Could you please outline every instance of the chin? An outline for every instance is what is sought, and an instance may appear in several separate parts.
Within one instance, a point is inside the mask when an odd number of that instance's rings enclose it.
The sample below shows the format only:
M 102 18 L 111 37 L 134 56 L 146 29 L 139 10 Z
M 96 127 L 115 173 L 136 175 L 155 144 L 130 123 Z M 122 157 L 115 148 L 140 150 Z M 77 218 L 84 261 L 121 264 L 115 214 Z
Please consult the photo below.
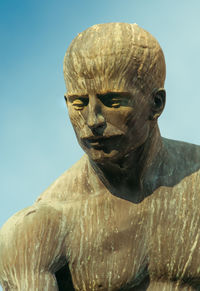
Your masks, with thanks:
M 93 148 L 90 149 L 85 151 L 89 158 L 96 163 L 98 163 L 102 164 L 110 162 L 114 162 L 121 158 L 122 156 L 122 155 L 119 151 L 115 150 L 112 150 L 108 153 L 102 150 L 98 150 Z

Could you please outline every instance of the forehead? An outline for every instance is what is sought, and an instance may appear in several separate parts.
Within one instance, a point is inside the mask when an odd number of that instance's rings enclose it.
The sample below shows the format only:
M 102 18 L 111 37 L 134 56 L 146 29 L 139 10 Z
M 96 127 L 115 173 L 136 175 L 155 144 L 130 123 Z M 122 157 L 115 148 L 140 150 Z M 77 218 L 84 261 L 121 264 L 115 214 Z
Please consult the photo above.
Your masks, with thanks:
M 66 83 L 67 89 L 68 96 L 69 95 L 78 95 L 99 94 L 103 94 L 109 92 L 128 92 L 132 93 L 138 91 L 137 88 L 130 88 L 130 86 L 128 86 L 127 82 L 128 81 L 123 79 L 119 81 L 118 79 L 110 79 L 110 80 L 104 76 L 94 76 L 93 78 L 89 79 L 81 77 L 78 77 L 74 80 L 72 82 L 68 80 L 67 85 Z
M 124 92 L 129 91 L 135 94 L 135 91 L 143 92 L 147 95 L 155 88 L 159 86 L 155 72 L 159 73 L 156 67 L 151 66 L 152 72 L 147 72 L 149 67 L 147 65 L 146 61 L 142 62 L 133 58 L 127 58 L 127 54 L 117 55 L 118 54 L 110 55 L 98 55 L 94 57 L 88 56 L 83 56 L 79 53 L 75 54 L 72 51 L 70 55 L 66 57 L 64 65 L 64 75 L 67 91 L 69 95 L 78 94 L 78 95 L 83 94 L 85 95 L 91 92 L 104 93 L 108 91 L 119 92 Z M 149 55 L 147 50 L 144 54 L 144 58 Z
M 125 56 L 111 56 L 106 54 L 102 55 L 96 55 L 95 57 L 89 56 L 82 56 L 80 53 L 76 54 L 72 54 L 67 60 L 67 65 L 64 73 L 66 85 L 69 94 L 73 93 L 74 91 L 87 94 L 89 92 L 94 92 L 119 91 L 123 91 L 127 88 L 129 88 L 130 76 L 131 76 L 132 82 L 134 73 L 135 72 L 128 70 L 127 62 L 123 59 L 126 59 Z

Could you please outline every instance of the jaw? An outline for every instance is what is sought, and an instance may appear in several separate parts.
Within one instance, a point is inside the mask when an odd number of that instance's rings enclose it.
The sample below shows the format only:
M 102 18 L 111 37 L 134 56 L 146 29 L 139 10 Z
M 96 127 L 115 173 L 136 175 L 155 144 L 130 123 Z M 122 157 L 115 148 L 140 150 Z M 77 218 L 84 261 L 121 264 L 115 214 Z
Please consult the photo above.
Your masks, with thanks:
M 140 136 L 139 140 L 136 141 L 133 137 L 124 135 L 122 136 L 116 137 L 116 139 L 111 139 L 107 141 L 104 143 L 94 146 L 89 145 L 81 140 L 79 138 L 78 141 L 79 143 L 82 148 L 89 158 L 91 160 L 95 163 L 100 164 L 115 164 L 121 165 L 129 163 L 127 164 L 132 164 L 132 161 L 137 159 L 142 147 L 144 146 L 148 138 L 148 133 L 147 131 L 145 135 Z

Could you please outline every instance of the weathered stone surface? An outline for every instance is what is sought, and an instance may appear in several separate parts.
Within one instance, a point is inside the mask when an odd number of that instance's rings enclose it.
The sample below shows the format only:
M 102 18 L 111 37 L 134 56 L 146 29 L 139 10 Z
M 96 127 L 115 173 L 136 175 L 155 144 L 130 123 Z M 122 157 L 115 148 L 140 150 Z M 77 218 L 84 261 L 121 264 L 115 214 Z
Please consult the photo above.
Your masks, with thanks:
M 148 33 L 135 24 L 111 23 L 93 26 L 75 38 L 67 51 L 64 61 L 64 74 L 68 91 L 65 97 L 71 121 L 80 144 L 86 153 L 75 165 L 60 177 L 39 197 L 34 205 L 21 211 L 9 219 L 0 231 L 0 280 L 4 290 L 76 290 L 83 291 L 146 290 L 150 291 L 191 290 L 200 290 L 200 220 L 199 216 L 200 192 L 200 146 L 162 138 L 158 129 L 157 120 L 164 108 L 165 102 L 164 82 L 165 78 L 165 60 L 158 42 Z

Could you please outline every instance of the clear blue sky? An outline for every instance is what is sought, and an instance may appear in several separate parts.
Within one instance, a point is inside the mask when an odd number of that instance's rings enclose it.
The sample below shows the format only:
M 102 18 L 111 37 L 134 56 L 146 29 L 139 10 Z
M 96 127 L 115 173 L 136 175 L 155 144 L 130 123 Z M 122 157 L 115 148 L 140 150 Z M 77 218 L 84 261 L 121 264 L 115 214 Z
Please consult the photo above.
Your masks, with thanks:
M 160 119 L 160 127 L 163 136 L 171 138 L 200 144 L 199 126 L 200 122 L 200 94 L 198 88 L 199 83 L 200 53 L 200 0 L 166 0 L 104 0 L 98 1 L 68 0 L 0 0 L 0 110 L 0 173 L 1 181 L 0 226 L 10 216 L 17 211 L 33 203 L 37 196 L 62 173 L 81 157 L 82 152 L 77 143 L 67 115 L 63 96 L 65 92 L 62 69 L 63 58 L 66 50 L 71 41 L 77 34 L 93 24 L 108 22 L 135 22 L 150 32 L 158 39 L 166 56 L 167 72 L 166 88 L 167 92 L 167 103 L 165 111 Z

